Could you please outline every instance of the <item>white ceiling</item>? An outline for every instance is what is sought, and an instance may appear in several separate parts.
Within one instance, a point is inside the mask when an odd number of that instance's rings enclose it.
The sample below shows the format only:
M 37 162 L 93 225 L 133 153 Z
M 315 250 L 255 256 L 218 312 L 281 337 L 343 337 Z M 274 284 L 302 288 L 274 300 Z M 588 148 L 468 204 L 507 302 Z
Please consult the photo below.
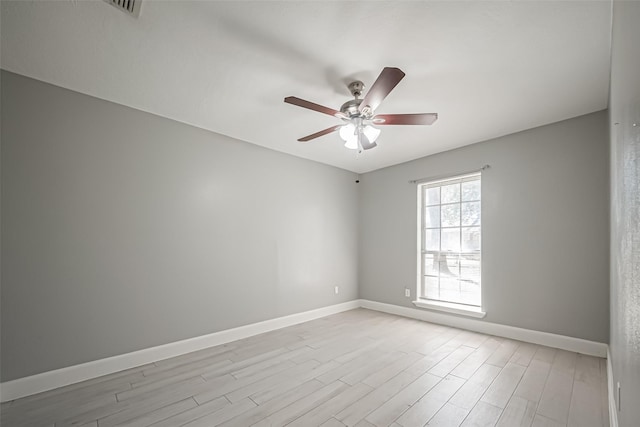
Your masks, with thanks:
M 380 1 L 254 1 L 168 1 L 144 0 L 139 19 L 130 17 L 101 1 L 2 1 L 1 65 L 4 69 L 260 145 L 360 173 L 606 108 L 609 83 L 610 1 L 476 1 L 472 2 Z M 370 86 L 384 66 L 400 67 L 407 75 L 376 112 L 380 113 L 439 112 L 439 120 L 432 126 L 384 126 L 376 148 L 359 156 L 343 147 L 336 133 L 302 144 L 295 139 L 339 123 L 339 119 L 283 103 L 283 97 L 292 95 L 336 109 L 351 97 L 345 85 L 354 78 Z

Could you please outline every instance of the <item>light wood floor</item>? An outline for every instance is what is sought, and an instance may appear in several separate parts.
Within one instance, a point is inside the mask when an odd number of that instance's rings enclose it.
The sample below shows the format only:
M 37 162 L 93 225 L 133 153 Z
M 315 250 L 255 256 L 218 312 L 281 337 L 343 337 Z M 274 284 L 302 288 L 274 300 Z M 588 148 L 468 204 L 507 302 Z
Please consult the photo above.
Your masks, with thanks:
M 208 427 L 213 426 L 390 426 L 608 426 L 605 360 L 546 347 L 474 333 L 362 309 L 358 309 L 152 364 L 2 404 L 2 426 L 100 426 Z

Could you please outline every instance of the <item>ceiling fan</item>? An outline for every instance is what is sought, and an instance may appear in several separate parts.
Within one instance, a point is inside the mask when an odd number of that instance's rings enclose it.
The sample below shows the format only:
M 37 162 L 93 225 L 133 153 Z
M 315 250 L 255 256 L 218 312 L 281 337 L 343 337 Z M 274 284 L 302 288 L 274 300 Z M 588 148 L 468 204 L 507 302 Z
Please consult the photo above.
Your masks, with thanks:
M 375 110 L 395 87 L 404 77 L 405 73 L 398 68 L 385 67 L 365 96 L 361 99 L 364 83 L 360 81 L 355 81 L 349 84 L 348 89 L 355 98 L 344 103 L 339 111 L 315 103 L 291 96 L 285 98 L 283 102 L 337 117 L 345 123 L 331 127 L 301 138 L 297 141 L 304 142 L 338 131 L 347 148 L 361 150 L 367 150 L 376 147 L 376 140 L 381 131 L 372 125 L 432 125 L 437 119 L 437 113 L 406 114 L 375 114 Z

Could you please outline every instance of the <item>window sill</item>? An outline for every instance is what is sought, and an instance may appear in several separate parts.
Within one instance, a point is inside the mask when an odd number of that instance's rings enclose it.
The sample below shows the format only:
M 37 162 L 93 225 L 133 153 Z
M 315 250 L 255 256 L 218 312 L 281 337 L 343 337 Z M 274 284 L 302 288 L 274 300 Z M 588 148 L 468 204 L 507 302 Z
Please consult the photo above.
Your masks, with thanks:
M 422 300 L 413 301 L 413 304 L 418 307 L 433 310 L 446 312 L 466 316 L 478 318 L 483 318 L 486 316 L 486 312 L 482 311 L 481 307 L 475 307 L 459 304 L 445 302 L 433 301 L 426 302 Z

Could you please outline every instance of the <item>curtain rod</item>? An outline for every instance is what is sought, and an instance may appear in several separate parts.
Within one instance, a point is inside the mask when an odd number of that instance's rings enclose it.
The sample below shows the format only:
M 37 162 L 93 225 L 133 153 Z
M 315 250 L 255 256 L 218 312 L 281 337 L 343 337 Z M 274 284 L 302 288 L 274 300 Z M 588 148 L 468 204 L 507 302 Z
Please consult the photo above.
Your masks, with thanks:
M 490 164 L 486 164 L 481 167 L 477 169 L 461 172 L 445 174 L 434 176 L 421 178 L 408 181 L 408 183 L 413 184 L 425 182 L 438 180 L 452 177 L 457 176 L 471 174 L 483 171 L 490 168 Z

